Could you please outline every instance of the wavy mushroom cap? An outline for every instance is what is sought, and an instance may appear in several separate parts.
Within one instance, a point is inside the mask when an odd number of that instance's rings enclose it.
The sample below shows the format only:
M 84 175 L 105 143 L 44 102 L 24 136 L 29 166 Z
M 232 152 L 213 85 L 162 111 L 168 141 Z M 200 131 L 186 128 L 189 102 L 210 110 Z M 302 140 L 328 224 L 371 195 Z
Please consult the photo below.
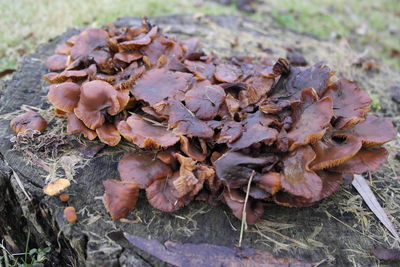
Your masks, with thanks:
M 79 101 L 81 91 L 80 90 L 80 85 L 72 82 L 63 82 L 65 83 L 55 84 L 50 86 L 49 91 L 47 96 L 50 103 L 54 105 L 58 109 L 65 112 L 73 112 Z
M 110 146 L 117 146 L 121 139 L 121 136 L 115 125 L 107 123 L 96 129 L 96 132 L 101 142 L 102 142 Z
M 314 143 L 322 138 L 328 125 L 333 115 L 333 111 L 332 100 L 327 97 L 319 100 L 317 94 L 313 89 L 309 88 L 302 91 L 301 94 L 301 101 L 297 102 L 292 105 L 293 113 L 292 115 L 293 119 L 293 123 L 292 127 L 288 132 L 288 139 L 290 143 L 289 151 L 292 151 L 301 146 Z
M 330 97 L 333 101 L 333 107 L 335 119 L 334 126 L 338 128 L 344 128 L 349 127 L 358 123 L 364 119 L 365 114 L 370 110 L 369 107 L 371 100 L 367 92 L 358 87 L 355 83 L 349 80 L 345 79 L 340 79 L 330 86 L 324 95 L 324 97 Z
M 135 183 L 128 181 L 122 181 L 111 179 L 104 181 L 103 183 L 105 190 L 104 194 L 103 199 L 104 204 L 107 210 L 110 214 L 113 220 L 117 220 L 126 216 L 136 205 L 139 195 L 139 187 Z
M 161 125 L 156 125 L 151 122 L 147 121 L 144 117 L 136 114 L 132 114 L 126 121 L 120 121 L 117 127 L 121 135 L 126 139 L 141 148 L 150 148 L 169 147 L 175 144 L 180 140 L 178 136 Z
M 321 193 L 322 189 L 322 180 L 314 171 L 310 170 L 309 164 L 316 158 L 316 155 L 312 148 L 308 145 L 309 146 L 303 146 L 292 152 L 287 156 L 283 160 L 284 167 L 283 171 L 283 175 L 281 181 L 282 189 L 287 192 L 295 196 L 301 197 L 305 199 L 311 199 L 317 197 Z
M 118 165 L 118 170 L 122 180 L 134 182 L 136 184 L 142 189 L 147 188 L 150 184 L 156 180 L 163 178 L 172 176 L 172 170 L 169 165 L 164 163 L 153 155 L 149 153 L 131 153 L 125 155 L 120 161 Z
M 97 135 L 96 131 L 94 131 L 85 126 L 85 124 L 80 120 L 77 117 L 74 113 L 68 113 L 67 118 L 67 133 L 71 134 L 78 133 L 82 133 L 84 137 L 85 137 L 90 140 L 94 140 L 97 136 Z
M 98 128 L 105 123 L 105 114 L 107 113 L 110 115 L 116 115 L 121 109 L 119 95 L 118 91 L 114 89 L 114 87 L 108 83 L 103 81 L 95 80 L 83 84 L 81 88 L 81 92 L 79 101 L 77 106 L 74 110 L 75 115 L 89 128 L 93 130 Z
M 107 43 L 108 36 L 107 32 L 101 29 L 89 29 L 84 31 L 75 37 L 73 41 L 73 46 L 71 50 L 71 55 L 74 60 L 80 58 L 89 56 L 91 52 L 92 52 L 98 48 L 106 47 Z
M 232 211 L 235 217 L 242 221 L 243 212 L 245 201 L 245 195 L 241 193 L 237 190 L 231 189 L 230 191 L 226 190 L 224 191 L 223 196 L 226 203 Z M 246 223 L 251 225 L 256 223 L 260 219 L 264 212 L 264 204 L 260 201 L 249 198 L 246 207 Z
M 16 133 L 24 132 L 24 131 L 29 129 L 34 130 L 41 132 L 43 132 L 47 127 L 47 123 L 40 114 L 34 111 L 31 110 L 15 118 L 10 121 L 10 128 Z
M 68 61 L 68 56 L 64 55 L 56 54 L 47 58 L 45 65 L 50 71 L 56 71 L 63 70 L 67 67 Z

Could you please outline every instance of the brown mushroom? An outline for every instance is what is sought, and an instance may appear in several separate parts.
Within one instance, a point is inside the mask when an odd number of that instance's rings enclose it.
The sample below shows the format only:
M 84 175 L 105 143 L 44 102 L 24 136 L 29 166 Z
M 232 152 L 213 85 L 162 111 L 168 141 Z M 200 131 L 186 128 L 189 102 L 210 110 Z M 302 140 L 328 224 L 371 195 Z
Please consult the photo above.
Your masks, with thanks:
M 121 109 L 119 94 L 117 90 L 115 90 L 113 86 L 108 83 L 103 81 L 95 80 L 83 84 L 81 88 L 81 92 L 79 101 L 77 106 L 74 110 L 75 115 L 90 129 L 94 130 L 104 124 L 105 120 L 105 114 L 107 113 L 110 115 L 116 115 Z
M 121 139 L 121 136 L 119 132 L 115 126 L 112 124 L 106 123 L 96 129 L 96 132 L 101 142 L 102 142 L 110 146 L 117 146 Z
M 55 55 L 50 56 L 46 61 L 45 65 L 49 70 L 54 71 L 64 70 L 67 66 L 68 60 L 68 56 L 64 55 L 55 54 Z
M 15 118 L 10 121 L 10 127 L 16 134 L 23 132 L 28 129 L 35 130 L 41 132 L 43 132 L 47 127 L 47 123 L 40 114 L 32 110 L 31 110 Z
M 384 148 L 371 148 L 369 149 L 363 148 L 356 154 L 353 157 L 341 164 L 329 169 L 329 170 L 341 173 L 361 174 L 361 173 L 374 171 L 381 167 L 387 160 L 388 155 L 388 151 Z
M 84 137 L 90 140 L 96 139 L 97 135 L 96 131 L 94 131 L 86 127 L 82 121 L 78 119 L 74 113 L 68 113 L 67 122 L 67 133 L 71 134 L 78 133 L 82 133 Z
M 337 137 L 332 134 L 328 134 L 324 139 L 312 145 L 313 149 L 316 154 L 316 158 L 311 164 L 311 169 L 316 170 L 324 169 L 336 166 L 348 160 L 354 156 L 361 148 L 362 144 L 360 139 L 356 137 L 352 136 L 341 136 Z
M 290 143 L 289 151 L 293 151 L 300 146 L 314 143 L 322 138 L 325 132 L 327 126 L 328 126 L 333 115 L 332 100 L 328 96 L 318 101 L 318 94 L 311 88 L 301 91 L 301 100 L 292 104 L 293 114 L 292 112 L 293 122 L 292 128 L 288 132 L 288 139 Z
M 245 195 L 240 193 L 238 190 L 230 189 L 232 190 L 225 190 L 223 194 L 226 203 L 232 211 L 235 217 L 242 221 L 243 212 L 245 201 Z M 264 206 L 262 202 L 249 198 L 246 207 L 246 223 L 251 225 L 256 223 L 260 219 L 264 212 Z
M 69 206 L 65 208 L 63 214 L 64 212 L 64 216 L 67 221 L 67 222 L 72 223 L 76 223 L 77 221 L 77 216 L 76 211 L 74 207 Z
M 160 69 L 154 69 L 146 72 L 141 78 L 136 81 L 135 85 L 131 88 L 131 92 L 136 99 L 139 99 L 147 102 L 151 107 L 155 107 L 162 104 L 166 104 L 166 99 L 170 98 L 174 98 L 183 99 L 184 93 L 188 90 L 189 86 L 189 81 L 192 75 L 186 73 L 176 72 L 172 72 L 162 68 Z
M 105 190 L 103 198 L 104 205 L 111 216 L 113 220 L 117 220 L 126 216 L 136 205 L 139 195 L 139 189 L 138 185 L 132 182 L 128 181 L 122 181 L 111 179 L 104 181 L 103 183 Z
M 74 38 L 74 42 L 73 46 L 71 50 L 71 55 L 73 60 L 80 58 L 89 56 L 91 52 L 92 52 L 98 48 L 106 47 L 108 35 L 107 32 L 101 29 L 89 29 L 84 31 Z
M 216 66 L 215 73 L 215 77 L 218 81 L 222 82 L 231 83 L 236 82 L 242 73 L 240 68 L 235 65 L 228 63 L 224 63 Z
M 126 121 L 122 121 L 117 125 L 118 130 L 123 137 L 141 148 L 152 148 L 167 147 L 171 146 L 175 144 L 179 141 L 179 137 L 170 131 L 165 128 L 161 125 L 155 124 L 136 114 L 132 114 Z
M 169 127 L 173 128 L 173 132 L 178 135 L 185 135 L 189 137 L 210 138 L 214 135 L 214 131 L 203 121 L 199 119 L 190 111 L 178 100 L 171 100 L 169 103 L 170 111 L 169 115 L 170 115 L 168 123 Z
M 163 178 L 172 176 L 172 170 L 169 166 L 158 159 L 154 157 L 154 155 L 142 153 L 131 153 L 125 155 L 120 161 L 118 165 L 118 170 L 122 180 L 127 181 L 133 182 L 139 186 L 139 188 L 144 189 L 148 187 L 153 181 Z
M 389 119 L 384 118 L 380 118 L 372 115 L 368 115 L 365 120 L 353 126 L 342 131 L 338 131 L 337 135 L 345 134 L 343 135 L 351 135 L 359 138 L 362 142 L 364 147 L 373 147 L 381 145 L 395 139 L 397 132 L 392 123 Z
M 257 182 L 257 186 L 262 189 L 273 195 L 278 192 L 281 188 L 281 174 L 277 172 L 269 172 L 259 176 L 255 181 Z
M 80 85 L 72 82 L 63 82 L 65 83 L 55 84 L 50 86 L 49 91 L 47 96 L 51 104 L 52 104 L 58 109 L 65 112 L 73 112 L 78 103 L 80 96 L 81 91 L 80 90 Z
M 190 202 L 191 199 L 178 198 L 173 194 L 173 190 L 175 190 L 174 186 L 171 178 L 165 178 L 159 179 L 154 181 L 150 186 L 146 188 L 146 195 L 149 202 L 153 207 L 159 210 L 166 212 L 173 212 L 178 210 Z M 173 177 L 180 175 L 177 172 Z
M 323 184 L 321 179 L 315 172 L 311 170 L 309 166 L 312 161 L 316 158 L 316 154 L 308 144 L 307 146 L 303 146 L 293 151 L 287 156 L 283 160 L 284 167 L 281 182 L 282 189 L 286 192 L 291 194 L 295 196 L 301 197 L 305 199 L 312 199 L 317 197 L 321 194 Z
M 202 120 L 210 120 L 214 118 L 218 113 L 220 106 L 223 102 L 225 97 L 225 92 L 220 86 L 216 85 L 211 85 L 211 82 L 209 85 L 201 86 L 196 86 L 190 90 L 186 92 L 184 101 L 187 108 L 196 115 L 196 117 Z
M 365 114 L 369 111 L 369 107 L 371 100 L 367 93 L 356 85 L 355 83 L 349 80 L 345 79 L 340 79 L 330 86 L 324 95 L 324 97 L 330 97 L 333 101 L 333 107 L 335 119 L 334 124 L 335 128 L 344 128 L 349 127 L 358 123 L 364 119 Z

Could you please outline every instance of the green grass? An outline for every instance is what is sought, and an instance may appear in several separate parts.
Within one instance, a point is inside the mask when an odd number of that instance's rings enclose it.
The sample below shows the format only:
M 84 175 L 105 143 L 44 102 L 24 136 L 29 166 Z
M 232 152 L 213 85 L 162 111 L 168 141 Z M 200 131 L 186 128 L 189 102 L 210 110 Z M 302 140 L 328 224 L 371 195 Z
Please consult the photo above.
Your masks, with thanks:
M 378 58 L 400 70 L 400 56 L 394 57 L 392 53 L 400 50 L 400 0 L 313 0 L 304 1 L 288 0 L 261 0 L 254 14 L 245 14 L 237 10 L 234 5 L 222 5 L 206 0 L 171 0 L 167 1 L 159 0 L 145 0 L 141 1 L 123 0 L 88 0 L 84 1 L 74 0 L 0 0 L 0 71 L 7 69 L 16 69 L 17 60 L 24 54 L 32 52 L 37 45 L 63 32 L 68 28 L 86 26 L 97 26 L 111 22 L 122 16 L 155 16 L 180 13 L 189 14 L 201 13 L 213 15 L 218 14 L 243 15 L 248 16 L 261 22 L 272 15 L 276 23 L 298 31 L 311 33 L 321 38 L 330 39 L 337 43 L 344 40 L 361 53 L 367 49 L 368 55 Z
M 311 33 L 321 38 L 330 39 L 337 41 L 344 39 L 352 46 L 361 52 L 367 49 L 369 55 L 381 59 L 400 70 L 400 57 L 392 57 L 392 51 L 400 49 L 400 1 L 396 0 L 365 0 L 361 1 L 357 0 L 311 0 L 305 1 L 283 0 L 264 0 L 265 3 L 264 12 L 269 11 L 273 16 L 278 24 L 298 31 Z

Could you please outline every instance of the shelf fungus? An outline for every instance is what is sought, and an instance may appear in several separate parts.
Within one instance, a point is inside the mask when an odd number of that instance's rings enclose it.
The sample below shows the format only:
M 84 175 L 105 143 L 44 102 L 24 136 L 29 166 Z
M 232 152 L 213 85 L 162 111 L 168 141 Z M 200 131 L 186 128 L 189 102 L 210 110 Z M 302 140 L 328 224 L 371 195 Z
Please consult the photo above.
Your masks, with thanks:
M 240 220 L 245 209 L 247 223 L 255 223 L 263 215 L 266 202 L 293 207 L 310 206 L 334 193 L 344 182 L 346 175 L 374 171 L 385 163 L 388 153 L 383 145 L 396 137 L 397 133 L 390 120 L 369 115 L 371 100 L 367 92 L 357 86 L 355 82 L 335 76 L 335 72 L 322 63 L 306 66 L 293 66 L 284 58 L 275 59 L 268 55 L 264 58 L 236 57 L 220 59 L 201 50 L 198 39 L 180 40 L 168 35 L 145 19 L 140 26 L 120 28 L 111 25 L 102 29 L 88 29 L 61 44 L 45 63 L 50 72 L 43 77 L 50 84 L 48 99 L 55 109 L 55 114 L 67 117 L 67 133 L 79 133 L 91 140 L 96 139 L 110 146 L 116 146 L 123 140 L 137 146 L 137 151 L 123 156 L 118 165 L 120 180 L 111 179 L 104 182 L 105 190 L 104 203 L 113 220 L 124 217 L 135 207 L 140 189 L 145 190 L 148 201 L 154 208 L 167 212 L 175 212 L 194 200 L 226 204 Z M 43 131 L 46 123 L 33 111 L 11 121 L 11 126 L 17 133 L 28 127 Z

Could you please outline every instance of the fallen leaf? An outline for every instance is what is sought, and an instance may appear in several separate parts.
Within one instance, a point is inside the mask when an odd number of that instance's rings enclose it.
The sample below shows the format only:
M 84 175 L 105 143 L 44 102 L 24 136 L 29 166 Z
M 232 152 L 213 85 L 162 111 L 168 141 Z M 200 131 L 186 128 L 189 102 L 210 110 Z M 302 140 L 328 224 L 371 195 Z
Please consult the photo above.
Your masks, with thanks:
M 400 259 L 400 250 L 398 249 L 373 249 L 369 252 L 380 260 L 389 261 L 399 261 Z
M 290 258 L 277 258 L 270 253 L 265 251 L 250 249 L 234 248 L 209 244 L 194 244 L 188 243 L 182 244 L 169 241 L 162 244 L 157 240 L 144 238 L 137 236 L 124 233 L 125 236 L 131 244 L 167 263 L 177 266 L 224 266 L 228 267 L 251 266 L 264 266 L 301 267 L 312 266 L 312 264 L 298 261 L 298 260 Z

